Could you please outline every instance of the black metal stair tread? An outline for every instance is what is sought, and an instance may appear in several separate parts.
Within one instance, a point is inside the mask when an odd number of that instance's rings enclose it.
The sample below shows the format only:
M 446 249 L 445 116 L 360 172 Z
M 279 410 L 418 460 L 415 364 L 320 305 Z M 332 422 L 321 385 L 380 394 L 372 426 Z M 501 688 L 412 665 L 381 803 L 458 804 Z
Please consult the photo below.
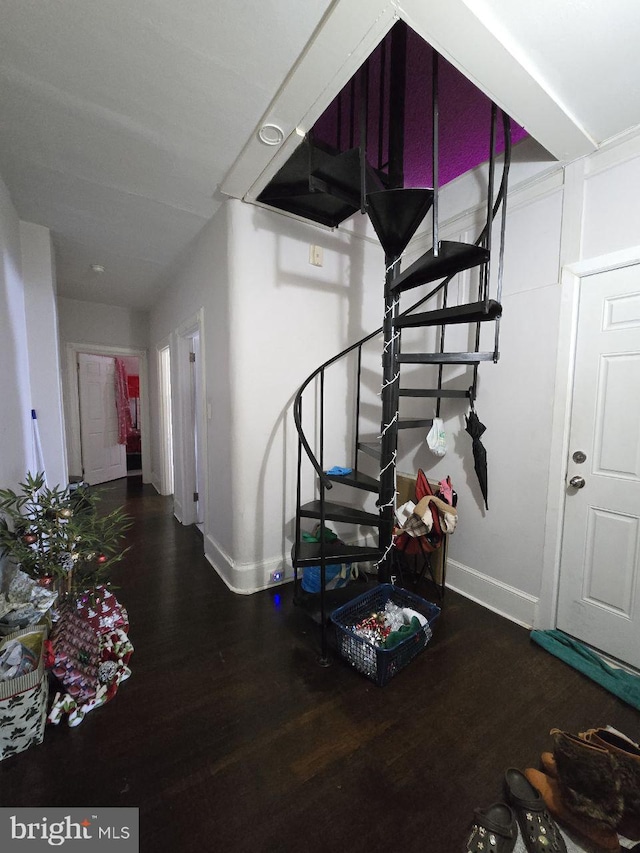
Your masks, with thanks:
M 401 255 L 431 207 L 433 202 L 434 193 L 433 189 L 414 189 L 396 188 L 367 193 L 367 212 L 386 255 L 394 258 Z
M 354 469 L 350 474 L 343 475 L 327 474 L 328 478 L 334 482 L 341 483 L 360 489 L 378 493 L 379 489 L 379 481 L 372 477 Z
M 377 460 L 381 459 L 380 458 L 381 452 L 381 447 L 379 441 L 372 442 L 362 442 L 358 443 L 358 450 L 368 455 Z
M 314 149 L 312 157 L 313 161 L 309 181 L 309 186 L 341 199 L 353 205 L 359 209 L 361 202 L 361 156 L 359 148 L 353 148 L 332 156 Z M 384 187 L 376 174 L 369 164 L 365 163 L 367 185 L 380 191 Z
M 443 353 L 403 353 L 398 355 L 397 360 L 402 363 L 443 364 L 473 364 L 485 361 L 494 361 L 494 352 L 445 352 Z M 496 353 L 495 360 L 499 357 Z
M 355 598 L 371 590 L 374 584 L 359 580 L 355 580 L 340 589 L 325 590 L 325 618 L 328 623 L 331 613 L 337 608 L 346 604 Z M 294 595 L 293 602 L 320 626 L 322 622 L 320 599 L 319 593 L 308 593 L 300 586 Z
M 315 192 L 310 186 L 310 164 L 320 168 L 325 163 L 331 163 L 336 157 L 335 153 L 329 152 L 305 139 L 298 147 L 259 195 L 258 201 L 280 210 L 293 214 L 330 227 L 335 227 L 360 209 L 360 198 L 354 199 L 352 203 L 322 192 Z
M 445 398 L 470 398 L 470 390 L 444 389 L 399 388 L 399 396 L 412 397 Z
M 493 321 L 502 315 L 502 307 L 500 303 L 494 300 L 459 305 L 411 315 L 407 315 L 397 318 L 394 325 L 399 328 L 420 327 L 438 325 L 444 325 Z
M 398 429 L 406 429 L 428 427 L 430 428 L 433 424 L 433 419 L 398 419 L 397 425 Z
M 334 562 L 365 562 L 377 560 L 382 556 L 382 551 L 376 546 L 358 546 L 341 542 L 330 542 L 325 544 L 325 553 L 326 559 Z M 318 565 L 320 557 L 320 543 L 306 542 L 300 542 L 297 559 L 292 553 L 292 560 L 297 566 Z
M 341 522 L 371 526 L 378 526 L 382 523 L 378 514 L 369 512 L 347 505 L 335 502 L 324 501 L 324 514 L 326 520 L 341 521 Z M 300 515 L 304 517 L 319 518 L 321 511 L 321 504 L 320 500 L 316 500 L 303 504 L 300 508 Z
M 304 194 L 287 196 L 280 198 L 264 198 L 260 196 L 258 200 L 272 207 L 329 227 L 336 227 L 361 209 L 323 192 L 307 192 Z
M 437 256 L 430 250 L 418 259 L 394 280 L 391 289 L 396 292 L 402 292 L 420 285 L 450 276 L 483 263 L 489 259 L 489 251 L 476 245 L 450 241 L 440 241 L 439 246 L 439 252 Z

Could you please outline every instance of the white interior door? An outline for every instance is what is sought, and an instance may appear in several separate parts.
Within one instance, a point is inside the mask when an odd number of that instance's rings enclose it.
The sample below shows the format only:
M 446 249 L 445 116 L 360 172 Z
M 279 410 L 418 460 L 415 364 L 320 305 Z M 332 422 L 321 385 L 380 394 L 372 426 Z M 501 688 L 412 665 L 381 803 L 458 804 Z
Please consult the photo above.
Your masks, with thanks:
M 558 628 L 618 659 L 640 668 L 640 264 L 586 276 L 581 281 L 575 369 L 557 620 Z
M 118 424 L 115 395 L 115 363 L 112 357 L 78 353 L 80 421 L 83 470 L 83 478 L 90 484 L 97 484 L 127 476 L 125 445 L 118 444 Z
M 200 345 L 199 332 L 190 337 L 190 352 L 192 356 L 190 360 L 191 428 L 191 437 L 193 449 L 193 478 L 195 485 L 194 493 L 195 513 L 195 524 L 202 524 L 204 520 L 202 495 L 204 495 L 201 446 L 200 424 L 201 420 L 201 391 L 199 379 L 200 361 Z

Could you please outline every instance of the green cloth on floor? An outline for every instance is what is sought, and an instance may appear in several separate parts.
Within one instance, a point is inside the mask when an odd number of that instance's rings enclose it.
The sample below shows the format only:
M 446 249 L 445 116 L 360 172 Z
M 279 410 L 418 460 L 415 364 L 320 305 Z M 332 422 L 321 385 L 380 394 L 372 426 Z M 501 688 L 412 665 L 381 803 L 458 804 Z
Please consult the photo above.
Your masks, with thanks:
M 394 648 L 410 636 L 418 632 L 421 628 L 420 620 L 416 616 L 412 617 L 411 622 L 402 626 L 388 635 L 385 641 L 384 646 L 385 649 L 390 649 Z
M 624 670 L 611 667 L 594 652 L 586 646 L 558 630 L 549 630 L 545 631 L 533 630 L 530 635 L 532 640 L 549 652 L 559 658 L 609 691 L 636 709 L 640 710 L 640 678 Z

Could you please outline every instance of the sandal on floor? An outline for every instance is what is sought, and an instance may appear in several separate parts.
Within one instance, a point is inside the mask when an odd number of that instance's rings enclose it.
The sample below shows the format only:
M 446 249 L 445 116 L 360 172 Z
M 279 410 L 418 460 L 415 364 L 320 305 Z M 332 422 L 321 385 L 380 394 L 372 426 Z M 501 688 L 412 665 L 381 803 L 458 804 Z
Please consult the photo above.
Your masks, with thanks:
M 544 800 L 538 790 L 530 783 L 525 775 L 519 770 L 512 768 L 505 771 L 505 786 L 508 799 L 515 813 L 526 849 L 530 853 L 567 853 L 565 843 L 555 822 L 547 810 Z
M 603 828 L 590 822 L 583 817 L 573 814 L 564 803 L 558 780 L 537 770 L 529 769 L 524 771 L 526 778 L 542 797 L 547 808 L 554 818 L 578 834 L 600 850 L 607 851 L 620 851 L 619 839 L 615 831 Z
M 515 846 L 517 838 L 517 824 L 513 812 L 509 806 L 504 803 L 496 803 L 485 809 L 475 809 L 474 814 L 474 820 L 471 833 L 465 848 L 465 853 L 511 853 Z

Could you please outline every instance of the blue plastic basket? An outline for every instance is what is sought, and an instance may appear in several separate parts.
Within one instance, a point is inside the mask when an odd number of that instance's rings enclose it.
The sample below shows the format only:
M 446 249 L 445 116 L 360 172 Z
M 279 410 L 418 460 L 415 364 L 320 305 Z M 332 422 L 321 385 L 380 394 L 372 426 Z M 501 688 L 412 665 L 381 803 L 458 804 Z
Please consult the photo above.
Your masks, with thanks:
M 420 652 L 425 648 L 432 635 L 432 627 L 441 612 L 439 607 L 404 589 L 388 584 L 381 584 L 333 611 L 330 618 L 335 627 L 338 651 L 342 657 L 364 675 L 380 686 L 384 686 Z M 389 649 L 380 648 L 373 643 L 357 635 L 353 629 L 363 619 L 384 609 L 388 600 L 401 607 L 407 607 L 417 611 L 427 618 L 427 624 L 418 631 L 393 648 Z

